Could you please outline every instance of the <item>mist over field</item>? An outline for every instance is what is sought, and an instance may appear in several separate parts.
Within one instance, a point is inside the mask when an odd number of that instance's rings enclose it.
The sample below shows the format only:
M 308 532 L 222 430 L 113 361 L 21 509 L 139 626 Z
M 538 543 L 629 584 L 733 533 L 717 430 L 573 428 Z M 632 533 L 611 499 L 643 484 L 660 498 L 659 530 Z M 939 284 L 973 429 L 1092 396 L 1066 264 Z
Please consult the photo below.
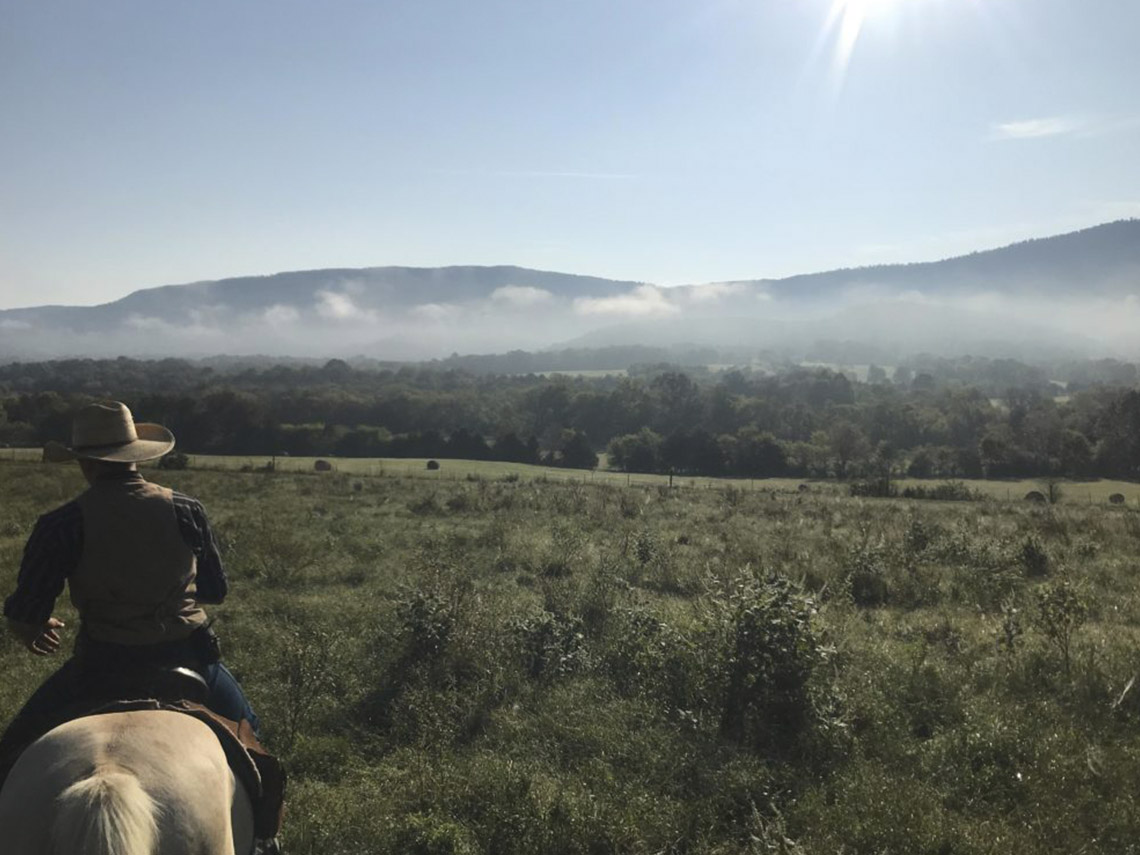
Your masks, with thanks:
M 770 280 L 761 279 L 671 287 L 510 267 L 376 268 L 305 271 L 147 289 L 98 307 L 30 307 L 0 312 L 0 357 L 37 359 L 73 356 L 207 356 L 221 354 L 313 357 L 360 356 L 391 360 L 433 359 L 456 353 L 502 353 L 512 350 L 628 345 L 721 347 L 811 357 L 818 342 L 841 342 L 866 352 L 870 360 L 889 361 L 922 351 L 933 355 L 1136 357 L 1140 344 L 1140 221 L 1131 220 L 939 262 L 859 268 Z

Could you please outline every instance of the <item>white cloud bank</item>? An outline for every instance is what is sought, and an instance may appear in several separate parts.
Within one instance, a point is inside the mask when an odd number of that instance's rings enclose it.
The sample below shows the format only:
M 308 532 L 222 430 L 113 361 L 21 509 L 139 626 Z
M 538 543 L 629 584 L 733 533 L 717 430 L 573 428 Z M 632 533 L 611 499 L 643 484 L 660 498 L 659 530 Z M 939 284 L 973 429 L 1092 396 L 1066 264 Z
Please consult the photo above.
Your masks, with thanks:
M 161 318 L 136 314 L 129 315 L 123 322 L 127 328 L 141 333 L 157 335 L 163 340 L 194 339 L 220 339 L 225 333 L 218 327 L 211 317 L 212 312 L 191 311 L 188 315 L 189 323 L 173 323 Z
M 550 291 L 532 286 L 506 285 L 496 289 L 490 294 L 491 301 L 522 307 L 534 306 L 550 301 L 554 296 Z
M 575 299 L 574 304 L 575 313 L 588 316 L 618 316 L 642 318 L 665 317 L 678 314 L 681 309 L 668 299 L 661 289 L 651 285 L 641 285 L 628 294 L 613 297 L 593 298 L 584 297 Z
M 323 290 L 317 293 L 316 310 L 321 317 L 330 320 L 345 322 L 350 321 L 370 321 L 375 319 L 375 313 L 357 306 L 349 294 Z

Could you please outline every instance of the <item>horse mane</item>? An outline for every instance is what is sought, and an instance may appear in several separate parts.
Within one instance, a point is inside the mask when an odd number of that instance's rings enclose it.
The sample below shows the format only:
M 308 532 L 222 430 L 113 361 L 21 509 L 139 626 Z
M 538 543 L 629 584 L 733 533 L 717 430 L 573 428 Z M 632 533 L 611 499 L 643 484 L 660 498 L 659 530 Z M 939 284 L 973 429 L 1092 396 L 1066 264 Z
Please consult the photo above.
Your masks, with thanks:
M 154 855 L 158 833 L 155 804 L 134 775 L 125 772 L 97 769 L 93 775 L 71 785 L 59 795 L 56 801 L 56 817 L 51 837 L 53 855 L 72 855 L 79 852 L 95 855 Z

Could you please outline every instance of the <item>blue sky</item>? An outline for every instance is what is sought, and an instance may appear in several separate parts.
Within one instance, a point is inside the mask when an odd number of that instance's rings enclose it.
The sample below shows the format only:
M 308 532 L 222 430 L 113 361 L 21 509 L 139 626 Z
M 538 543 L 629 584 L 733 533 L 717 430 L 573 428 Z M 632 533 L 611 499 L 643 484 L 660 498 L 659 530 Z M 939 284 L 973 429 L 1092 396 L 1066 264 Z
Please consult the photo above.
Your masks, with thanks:
M 51 303 L 98 303 L 155 285 L 295 269 L 390 265 L 509 264 L 669 284 L 775 276 L 880 262 L 927 260 L 1140 214 L 1140 50 L 1140 3 L 1128 0 L 848 0 L 652 0 L 371 0 L 197 0 L 191 4 L 132 0 L 0 0 L 0 308 Z

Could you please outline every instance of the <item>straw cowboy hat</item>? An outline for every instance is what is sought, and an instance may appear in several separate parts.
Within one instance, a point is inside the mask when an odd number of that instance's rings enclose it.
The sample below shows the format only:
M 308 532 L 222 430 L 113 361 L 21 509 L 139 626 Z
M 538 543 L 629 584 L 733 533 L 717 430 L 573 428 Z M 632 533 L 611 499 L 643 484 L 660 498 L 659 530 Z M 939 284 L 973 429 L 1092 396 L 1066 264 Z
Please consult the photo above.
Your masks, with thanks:
M 83 459 L 111 462 L 136 463 L 160 458 L 173 449 L 175 442 L 173 434 L 166 427 L 150 423 L 135 423 L 130 410 L 120 402 L 109 401 L 86 405 L 76 414 L 73 424 L 71 445 L 51 441 L 44 448 L 44 459 L 52 463 L 75 459 Z

